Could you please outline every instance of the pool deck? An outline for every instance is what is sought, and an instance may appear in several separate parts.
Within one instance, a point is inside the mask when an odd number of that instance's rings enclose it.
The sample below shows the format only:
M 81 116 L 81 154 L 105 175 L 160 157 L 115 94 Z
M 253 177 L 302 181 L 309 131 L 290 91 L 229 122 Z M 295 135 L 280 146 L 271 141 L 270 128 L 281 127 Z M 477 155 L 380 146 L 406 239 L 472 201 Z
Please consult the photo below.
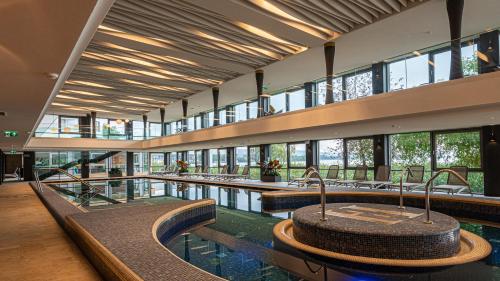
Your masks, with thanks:
M 5 183 L 0 186 L 0 280 L 8 281 L 29 280 L 79 280 L 84 281 L 102 280 L 96 271 L 40 201 L 27 182 L 19 183 Z

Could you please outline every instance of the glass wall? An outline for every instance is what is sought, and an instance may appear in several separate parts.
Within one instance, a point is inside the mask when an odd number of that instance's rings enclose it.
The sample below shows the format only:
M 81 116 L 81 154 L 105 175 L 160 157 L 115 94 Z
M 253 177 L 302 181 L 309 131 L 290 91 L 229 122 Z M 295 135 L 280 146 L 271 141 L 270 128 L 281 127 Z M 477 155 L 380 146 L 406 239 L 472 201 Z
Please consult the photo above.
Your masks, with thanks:
M 417 53 L 416 56 L 407 58 L 394 62 L 388 64 L 389 82 L 389 91 L 399 90 L 403 89 L 416 87 L 430 83 L 429 70 L 429 55 Z
M 393 182 L 398 182 L 401 176 L 401 172 L 405 167 L 412 166 L 424 166 L 425 174 L 424 179 L 430 178 L 431 170 L 431 136 L 430 132 L 420 132 L 416 133 L 393 134 L 389 136 L 389 162 L 391 166 L 392 178 Z
M 331 165 L 338 165 L 340 170 L 339 173 L 339 178 L 343 178 L 344 158 L 344 143 L 342 139 L 334 139 L 330 140 L 322 140 L 318 141 L 319 167 L 322 176 L 326 177 L 327 171 Z
M 240 166 L 240 170 L 242 170 L 244 166 L 249 165 L 248 162 L 249 161 L 248 154 L 248 147 L 236 147 L 235 150 L 235 163 Z
M 250 174 L 250 178 L 253 179 L 260 179 L 260 167 L 259 163 L 261 162 L 260 155 L 260 147 L 258 146 L 250 146 L 249 149 L 249 156 Z
M 219 155 L 218 153 L 218 149 L 209 149 L 209 170 L 211 174 L 215 174 L 219 173 L 219 168 L 218 170 L 219 165 L 219 161 L 218 159 Z
M 125 132 L 125 122 L 121 120 L 109 120 L 108 126 L 108 131 L 109 139 L 126 139 Z
M 334 102 L 341 102 L 343 99 L 343 78 L 341 77 L 335 77 L 337 78 L 333 78 L 333 82 L 332 86 L 334 98 Z M 317 90 L 317 104 L 320 105 L 324 105 L 325 103 L 326 96 L 327 86 L 326 80 L 322 80 L 324 81 L 321 81 L 316 84 Z
M 305 108 L 305 93 L 304 89 L 301 89 L 290 92 L 288 92 L 288 111 L 293 111 L 303 109 Z
M 373 94 L 372 73 L 370 69 L 366 71 L 352 74 L 347 76 L 345 79 L 346 87 L 345 85 L 346 100 L 351 100 L 370 96 Z
M 150 163 L 151 171 L 152 173 L 163 172 L 165 168 L 164 160 L 165 158 L 165 154 L 163 153 L 150 153 Z
M 144 123 L 141 121 L 132 121 L 133 131 L 133 139 L 136 140 L 140 140 L 144 139 Z
M 247 105 L 246 103 L 242 103 L 234 106 L 235 116 L 235 122 L 238 122 L 247 120 Z
M 275 109 L 274 110 L 275 114 L 280 113 L 286 112 L 287 111 L 286 104 L 286 94 L 283 92 L 271 96 L 270 99 L 270 106 Z
M 187 158 L 186 160 L 189 166 L 188 168 L 189 172 L 193 172 L 195 171 L 196 163 L 196 158 L 195 151 L 193 150 L 191 151 L 187 151 Z
M 148 153 L 146 152 L 140 152 L 138 153 L 133 153 L 134 177 L 135 176 L 139 176 L 148 175 L 149 173 L 149 164 Z M 126 174 L 126 167 L 124 171 L 123 172 L 125 176 Z
M 270 159 L 267 159 L 266 161 L 278 159 L 280 163 L 282 166 L 281 172 L 281 176 L 284 181 L 288 180 L 288 174 L 287 170 L 288 166 L 287 165 L 288 161 L 287 152 L 287 145 L 286 143 L 283 143 L 279 144 L 270 144 L 269 147 L 269 151 Z
M 59 130 L 60 136 L 58 137 L 65 138 L 76 138 L 80 137 L 80 131 L 79 118 L 77 117 L 71 117 L 61 116 L 59 120 L 60 124 L 59 129 L 60 127 L 60 132 Z
M 161 123 L 156 123 L 150 122 L 149 125 L 149 136 L 152 137 L 157 137 L 161 136 Z
M 288 158 L 289 162 L 287 166 L 288 166 L 288 178 L 302 177 L 303 174 L 306 167 L 306 143 L 292 143 L 288 145 Z

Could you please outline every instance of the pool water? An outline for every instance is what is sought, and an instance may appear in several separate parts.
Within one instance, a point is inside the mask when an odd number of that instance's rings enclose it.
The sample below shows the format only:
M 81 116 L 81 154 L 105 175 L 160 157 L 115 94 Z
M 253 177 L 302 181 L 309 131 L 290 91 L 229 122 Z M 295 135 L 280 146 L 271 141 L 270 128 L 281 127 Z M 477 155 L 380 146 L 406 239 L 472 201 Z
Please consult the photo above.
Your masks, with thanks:
M 208 272 L 229 280 L 324 280 L 347 281 L 405 280 L 430 281 L 487 281 L 500 280 L 500 229 L 492 226 L 462 222 L 461 227 L 482 236 L 493 245 L 493 253 L 484 260 L 463 265 L 431 270 L 425 269 L 412 270 L 393 268 L 383 268 L 338 262 L 326 262 L 291 251 L 273 248 L 272 231 L 274 225 L 283 219 L 290 218 L 292 213 L 268 214 L 261 212 L 260 192 L 255 190 L 180 183 L 148 179 L 134 179 L 115 182 L 90 182 L 100 189 L 99 196 L 85 202 L 84 206 L 89 210 L 120 207 L 130 204 L 167 204 L 173 200 L 193 200 L 212 197 L 217 203 L 217 218 L 215 223 L 179 235 L 168 241 L 162 241 L 167 248 L 182 259 Z M 82 202 L 78 195 L 81 191 L 80 183 L 67 183 L 54 186 L 59 193 L 71 201 Z

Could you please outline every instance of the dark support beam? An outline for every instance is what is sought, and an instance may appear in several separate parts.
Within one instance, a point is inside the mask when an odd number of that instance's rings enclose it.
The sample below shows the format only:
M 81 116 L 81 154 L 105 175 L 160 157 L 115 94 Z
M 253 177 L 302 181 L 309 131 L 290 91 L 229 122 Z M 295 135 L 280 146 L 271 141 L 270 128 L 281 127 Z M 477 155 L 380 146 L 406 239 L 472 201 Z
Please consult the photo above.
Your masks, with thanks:
M 372 67 L 372 82 L 373 94 L 380 94 L 386 92 L 387 92 L 386 77 L 386 68 L 384 63 L 382 62 L 378 62 L 380 63 L 373 64 Z
M 305 101 L 305 108 L 307 108 L 314 107 L 312 106 L 317 103 L 313 102 L 315 101 L 315 95 L 314 93 L 316 92 L 315 87 L 315 83 L 313 82 L 306 82 L 305 84 L 304 82 Z
M 93 111 L 89 114 L 91 114 L 91 138 L 96 138 L 96 112 Z
M 134 153 L 132 152 L 128 152 L 127 150 L 126 155 L 126 175 L 129 176 L 134 176 Z
M 318 142 L 316 141 L 306 141 L 306 167 L 317 166 L 318 166 L 319 169 L 319 162 L 317 158 L 318 154 L 317 150 L 317 146 Z
M 268 159 L 269 157 L 269 145 L 265 144 L 262 144 L 258 147 L 260 147 L 260 154 L 259 156 L 260 162 L 266 162 L 272 159 Z M 262 167 L 260 170 L 260 175 L 262 178 L 264 171 L 264 170 Z
M 388 162 L 387 151 L 387 139 L 385 135 L 376 135 L 374 136 L 373 137 L 373 150 L 374 172 L 374 176 L 377 171 L 378 166 L 386 165 Z
M 81 174 L 81 178 L 89 178 L 90 176 L 90 169 L 89 165 L 90 155 L 89 151 L 82 151 L 81 154 Z
M 147 139 L 147 135 L 148 129 L 147 125 L 148 117 L 145 113 L 143 116 L 142 114 L 143 122 L 143 138 L 146 139 Z
M 169 153 L 167 152 L 165 152 L 164 155 L 164 161 L 163 163 L 165 166 L 166 167 L 170 165 Z
M 125 122 L 125 129 L 126 139 L 129 140 L 133 140 L 133 122 L 129 120 L 128 122 Z
M 235 154 L 235 149 L 232 147 L 228 147 L 227 150 L 227 158 L 228 172 L 231 173 L 234 168 L 236 163 Z
M 188 101 L 187 99 L 183 99 L 182 101 L 182 105 L 183 115 L 181 122 L 182 126 L 182 132 L 187 132 L 187 115 L 188 105 Z
M 448 15 L 450 32 L 451 50 L 450 78 L 450 80 L 458 79 L 463 78 L 462 62 L 461 49 L 461 35 L 462 19 L 464 4 L 464 0 L 447 0 L 446 4 Z
M 29 151 L 24 151 L 23 154 L 23 173 L 24 181 L 32 181 L 34 180 L 33 167 L 35 164 L 35 152 Z
M 326 69 L 326 93 L 325 104 L 329 104 L 334 102 L 333 91 L 333 69 L 335 53 L 335 43 L 333 42 L 328 42 L 324 44 L 324 50 Z
M 5 174 L 5 156 L 1 149 L 0 150 L 0 186 L 3 183 Z
M 165 109 L 166 108 L 162 107 L 160 109 L 160 114 L 161 130 L 161 136 L 166 136 L 166 132 L 165 119 Z
M 218 87 L 214 87 L 212 88 L 213 102 L 213 109 L 214 115 L 213 126 L 217 126 L 220 124 L 219 119 L 218 100 L 219 102 L 219 89 Z
M 225 107 L 226 113 L 226 124 L 234 123 L 235 121 L 235 111 L 234 106 L 230 105 L 229 105 Z
M 262 96 L 263 92 L 263 88 L 264 74 L 263 70 L 256 70 L 255 72 L 257 91 L 257 96 L 258 108 L 257 117 L 261 117 L 265 115 L 265 113 L 269 111 L 269 102 L 267 98 L 263 97 Z
M 487 73 L 495 71 L 499 68 L 499 30 L 494 30 L 489 32 L 480 34 L 479 39 L 478 50 L 480 54 L 478 59 L 479 63 L 479 73 Z
M 202 169 L 205 169 L 209 164 L 209 150 L 207 149 L 203 149 L 202 152 Z
M 482 163 L 484 175 L 484 196 L 500 196 L 500 137 L 500 125 L 495 125 L 493 126 L 487 126 L 481 128 L 482 150 Z

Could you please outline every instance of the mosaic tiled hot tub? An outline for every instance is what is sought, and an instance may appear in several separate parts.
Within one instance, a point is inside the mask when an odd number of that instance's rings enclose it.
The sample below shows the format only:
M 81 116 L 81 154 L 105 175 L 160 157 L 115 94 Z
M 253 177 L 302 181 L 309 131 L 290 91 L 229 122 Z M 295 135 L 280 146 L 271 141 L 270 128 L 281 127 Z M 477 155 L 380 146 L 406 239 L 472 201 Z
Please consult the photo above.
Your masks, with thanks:
M 302 208 L 296 211 L 293 216 L 293 226 L 294 236 L 298 241 L 311 246 L 335 252 L 367 257 L 394 259 L 430 259 L 451 257 L 458 253 L 460 246 L 460 227 L 458 221 L 451 217 L 435 212 L 431 213 L 433 224 L 426 224 L 424 210 L 415 208 L 399 209 L 395 206 L 376 204 L 365 204 L 339 203 L 326 205 L 326 221 L 320 221 L 321 216 L 317 205 Z

